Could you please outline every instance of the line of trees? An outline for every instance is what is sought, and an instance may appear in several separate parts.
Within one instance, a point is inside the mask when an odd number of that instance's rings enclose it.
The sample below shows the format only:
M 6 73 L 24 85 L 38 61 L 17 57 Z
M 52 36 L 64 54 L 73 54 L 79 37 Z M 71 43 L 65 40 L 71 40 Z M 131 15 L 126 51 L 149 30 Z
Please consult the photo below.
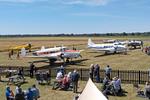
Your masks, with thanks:
M 0 37 L 37 37 L 46 36 L 51 37 L 56 36 L 60 37 L 59 36 L 63 37 L 61 36 L 71 36 L 69 37 L 74 36 L 78 36 L 76 37 L 81 36 L 150 36 L 150 32 L 136 32 L 128 33 L 125 32 L 121 33 L 90 33 L 76 34 L 72 33 L 68 34 L 63 33 L 59 34 L 52 34 L 54 33 L 50 34 L 21 34 L 7 35 L 2 34 L 4 35 L 0 35 Z

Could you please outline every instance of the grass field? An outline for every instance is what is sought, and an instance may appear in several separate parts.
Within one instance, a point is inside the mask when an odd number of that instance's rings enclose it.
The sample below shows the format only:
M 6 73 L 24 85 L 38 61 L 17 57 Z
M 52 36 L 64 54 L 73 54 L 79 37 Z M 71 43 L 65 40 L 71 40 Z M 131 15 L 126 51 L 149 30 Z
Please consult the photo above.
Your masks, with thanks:
M 122 54 L 108 55 L 103 55 L 104 53 L 103 52 L 99 52 L 93 51 L 87 48 L 87 43 L 88 37 L 26 37 L 24 38 L 0 38 L 0 50 L 5 50 L 9 48 L 10 47 L 28 43 L 31 43 L 33 46 L 33 48 L 42 47 L 40 46 L 52 47 L 58 45 L 62 45 L 67 46 L 71 48 L 73 47 L 73 44 L 77 49 L 81 49 L 85 50 L 80 54 L 84 57 L 83 58 L 75 59 L 75 65 L 69 65 L 65 66 L 67 67 L 77 68 L 75 67 L 83 68 L 89 68 L 89 67 L 91 63 L 95 64 L 99 64 L 102 69 L 108 64 L 113 68 L 111 69 L 128 70 L 148 70 L 150 65 L 150 56 L 147 55 L 140 50 L 142 49 L 130 50 L 128 51 L 127 55 Z M 52 86 L 48 86 L 46 85 L 42 86 L 38 85 L 39 88 L 41 93 L 41 98 L 38 100 L 72 100 L 73 96 L 77 94 L 72 93 L 72 91 L 67 91 L 51 90 Z M 37 60 L 43 60 L 41 59 L 34 59 L 24 58 L 16 59 L 16 55 L 14 55 L 12 60 L 8 59 L 8 53 L 7 51 L 5 52 L 0 52 L 0 66 L 4 65 L 13 66 L 24 66 L 28 67 L 29 65 L 28 61 L 29 62 Z M 123 84 L 123 89 L 129 93 L 126 93 L 126 96 L 121 97 L 109 96 L 109 100 L 143 100 L 143 98 L 135 97 L 136 93 L 135 92 L 132 84 Z M 127 40 L 134 39 L 143 40 L 144 42 L 144 46 L 150 46 L 150 42 L 149 37 L 92 37 L 92 40 L 96 43 L 100 43 L 105 39 L 112 39 Z M 4 94 L 6 83 L 4 83 L 0 82 L 0 94 L 2 97 L 0 100 L 5 100 L 4 98 Z M 35 80 L 27 78 L 28 82 L 27 84 L 22 85 L 22 89 L 26 89 L 33 84 L 35 84 Z M 79 91 L 82 91 L 86 83 L 87 82 L 81 81 L 79 83 Z M 47 63 L 36 63 L 35 65 L 38 67 L 46 66 L 49 64 Z M 14 91 L 15 86 L 11 84 L 11 86 Z M 58 61 L 55 65 L 57 68 L 58 64 Z M 97 85 L 100 89 L 100 84 L 96 84 Z
M 93 51 L 87 48 L 87 43 L 88 37 L 39 37 L 25 37 L 23 38 L 0 38 L 0 49 L 7 49 L 11 46 L 21 45 L 22 44 L 30 43 L 33 45 L 33 49 L 35 47 L 47 46 L 45 47 L 52 47 L 58 45 L 62 45 L 62 44 L 71 48 L 73 47 L 73 44 L 77 49 L 81 49 L 85 50 L 80 54 L 84 57 L 83 58 L 75 59 L 76 65 L 68 65 L 68 67 L 82 67 L 86 68 L 90 66 L 91 63 L 97 63 L 103 68 L 108 64 L 114 69 L 118 69 L 127 70 L 125 69 L 134 70 L 148 70 L 149 68 L 150 63 L 150 59 L 148 55 L 144 54 L 141 50 L 142 49 L 130 50 L 129 50 L 127 55 L 122 54 L 108 55 L 104 55 L 104 53 L 102 52 Z M 29 64 L 28 62 L 37 60 L 41 60 L 43 59 L 38 59 L 24 58 L 16 59 L 16 54 L 13 58 L 13 60 L 8 59 L 8 52 L 0 52 L 0 65 L 7 65 L 18 66 L 22 65 L 25 66 L 29 66 Z M 143 40 L 144 42 L 144 46 L 150 46 L 150 42 L 149 37 L 92 37 L 92 40 L 97 43 L 99 43 L 106 39 L 112 39 L 127 40 L 134 39 Z M 49 64 L 47 63 L 38 63 L 35 65 L 39 67 L 44 66 Z
M 34 84 L 36 84 L 40 91 L 40 94 L 41 96 L 39 100 L 72 100 L 75 95 L 78 95 L 72 92 L 74 91 L 64 91 L 57 89 L 59 90 L 52 90 L 52 85 L 38 85 L 35 80 L 36 79 L 31 79 L 27 77 L 28 83 L 26 83 L 21 86 L 23 90 L 26 90 Z M 144 98 L 136 97 L 136 91 L 132 84 L 123 84 L 122 87 L 127 93 L 124 93 L 124 96 L 109 96 L 109 100 L 144 100 L 142 99 Z M 7 82 L 0 82 L 0 87 L 1 91 L 0 89 L 1 100 L 5 100 L 5 88 L 7 84 L 5 83 Z M 79 85 L 78 92 L 81 92 L 84 88 L 86 84 L 86 82 L 84 81 L 79 81 Z M 15 91 L 15 85 L 11 84 L 13 85 L 10 85 L 10 86 L 14 93 Z M 99 89 L 101 88 L 101 84 L 96 83 L 96 85 Z M 141 85 L 142 90 L 143 89 L 143 85 Z M 147 100 L 147 99 L 143 99 L 145 100 Z

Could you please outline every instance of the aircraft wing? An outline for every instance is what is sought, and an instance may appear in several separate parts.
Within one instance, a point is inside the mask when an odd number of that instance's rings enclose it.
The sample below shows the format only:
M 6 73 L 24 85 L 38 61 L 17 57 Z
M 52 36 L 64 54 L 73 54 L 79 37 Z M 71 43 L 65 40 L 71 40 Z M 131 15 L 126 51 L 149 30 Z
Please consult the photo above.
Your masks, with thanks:
M 106 49 L 95 49 L 95 50 L 103 52 L 114 52 L 114 48 L 113 50 L 108 49 L 110 50 Z
M 115 50 L 115 48 L 113 47 L 107 48 L 109 47 L 105 47 L 93 46 L 91 49 L 95 50 L 100 51 L 110 52 Z
M 59 56 L 23 56 L 26 58 L 37 58 L 50 59 L 59 59 Z

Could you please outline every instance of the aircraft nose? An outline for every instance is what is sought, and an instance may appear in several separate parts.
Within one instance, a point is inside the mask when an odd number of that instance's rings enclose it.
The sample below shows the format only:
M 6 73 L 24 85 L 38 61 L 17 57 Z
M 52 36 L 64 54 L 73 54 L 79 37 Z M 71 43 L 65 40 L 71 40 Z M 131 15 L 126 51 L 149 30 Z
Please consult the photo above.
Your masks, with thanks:
M 64 58 L 64 53 L 61 53 L 60 56 L 62 58 Z

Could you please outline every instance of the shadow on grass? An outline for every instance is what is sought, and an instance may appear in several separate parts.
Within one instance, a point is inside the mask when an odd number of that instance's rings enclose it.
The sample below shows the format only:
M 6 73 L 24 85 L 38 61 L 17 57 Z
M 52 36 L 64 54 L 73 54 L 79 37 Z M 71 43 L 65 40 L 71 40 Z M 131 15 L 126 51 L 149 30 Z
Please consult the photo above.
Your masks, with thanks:
M 89 51 L 89 52 L 86 53 L 101 53 L 103 52 L 93 51 Z
M 113 96 L 123 97 L 127 96 L 126 93 L 129 93 L 127 91 L 123 90 L 121 91 L 117 94 L 116 95 L 112 94 L 107 94 Z
M 50 64 L 42 66 L 37 69 L 46 69 L 60 67 L 62 65 L 66 66 L 69 65 L 73 65 L 86 66 L 85 64 L 81 64 L 81 62 L 89 60 L 90 59 L 80 59 L 82 60 L 77 60 L 71 61 L 68 63 L 61 62 L 57 62 L 52 65 L 48 65 Z
M 105 54 L 94 56 L 95 57 L 101 57 L 113 55 L 130 55 L 127 53 L 128 54 L 120 53 L 114 53 L 116 54 L 112 53 L 108 53 L 110 54 Z
M 141 49 L 141 47 L 135 47 L 137 48 L 130 47 L 129 50 L 134 50 Z

